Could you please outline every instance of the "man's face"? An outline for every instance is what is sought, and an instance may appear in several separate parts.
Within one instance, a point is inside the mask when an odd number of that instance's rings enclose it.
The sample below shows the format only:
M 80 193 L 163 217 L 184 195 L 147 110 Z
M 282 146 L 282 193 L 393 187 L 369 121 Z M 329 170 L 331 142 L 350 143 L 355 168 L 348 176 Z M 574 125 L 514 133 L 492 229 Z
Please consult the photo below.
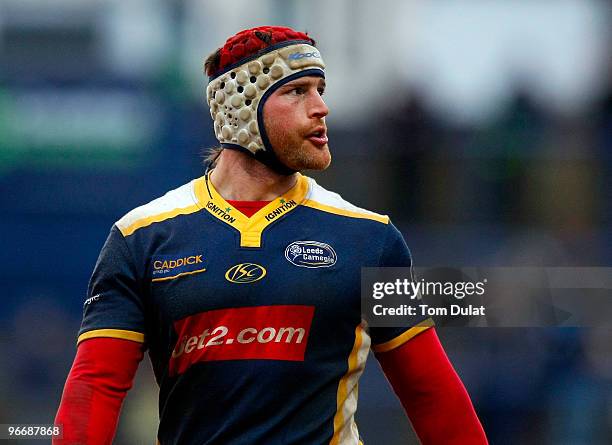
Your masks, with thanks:
M 325 118 L 329 111 L 322 97 L 325 87 L 325 81 L 322 77 L 310 76 L 305 76 L 287 83 L 278 88 L 265 102 L 263 112 L 263 120 L 267 135 L 277 157 L 282 164 L 296 171 L 307 170 L 325 170 L 331 162 L 331 155 L 329 151 Z

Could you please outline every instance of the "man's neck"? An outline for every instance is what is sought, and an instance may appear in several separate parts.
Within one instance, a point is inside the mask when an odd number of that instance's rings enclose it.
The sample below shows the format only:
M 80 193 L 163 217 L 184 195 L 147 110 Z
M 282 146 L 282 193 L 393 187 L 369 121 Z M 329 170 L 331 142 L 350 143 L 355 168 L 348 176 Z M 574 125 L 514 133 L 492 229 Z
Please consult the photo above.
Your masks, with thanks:
M 211 172 L 210 179 L 218 193 L 226 200 L 255 201 L 271 201 L 291 189 L 296 183 L 298 177 L 297 173 L 288 176 L 279 174 L 255 159 L 244 153 L 229 149 L 224 149 L 217 161 L 216 166 Z

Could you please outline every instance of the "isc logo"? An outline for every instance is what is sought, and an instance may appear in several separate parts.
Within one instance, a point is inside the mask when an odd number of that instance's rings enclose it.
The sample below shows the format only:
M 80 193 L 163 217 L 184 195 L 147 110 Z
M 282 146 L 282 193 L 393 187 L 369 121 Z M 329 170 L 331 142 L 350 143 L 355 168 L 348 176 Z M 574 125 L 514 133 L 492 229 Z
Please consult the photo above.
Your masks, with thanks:
M 257 264 L 251 263 L 242 263 L 234 266 L 227 270 L 225 277 L 230 282 L 239 284 L 255 282 L 263 278 L 266 274 L 266 269 Z

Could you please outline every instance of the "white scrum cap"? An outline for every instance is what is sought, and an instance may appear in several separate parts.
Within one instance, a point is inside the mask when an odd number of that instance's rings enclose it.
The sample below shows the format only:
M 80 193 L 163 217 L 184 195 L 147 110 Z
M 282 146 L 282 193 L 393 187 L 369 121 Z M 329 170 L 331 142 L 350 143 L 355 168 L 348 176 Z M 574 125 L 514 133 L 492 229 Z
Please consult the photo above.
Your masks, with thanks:
M 290 81 L 303 76 L 324 76 L 325 65 L 314 42 L 308 35 L 286 28 L 269 26 L 242 31 L 228 40 L 206 63 L 206 72 L 209 76 L 209 82 L 206 93 L 207 100 L 214 123 L 214 132 L 222 147 L 240 150 L 249 154 L 278 171 L 285 174 L 294 173 L 278 161 L 267 137 L 263 123 L 263 106 L 268 97 L 280 86 Z

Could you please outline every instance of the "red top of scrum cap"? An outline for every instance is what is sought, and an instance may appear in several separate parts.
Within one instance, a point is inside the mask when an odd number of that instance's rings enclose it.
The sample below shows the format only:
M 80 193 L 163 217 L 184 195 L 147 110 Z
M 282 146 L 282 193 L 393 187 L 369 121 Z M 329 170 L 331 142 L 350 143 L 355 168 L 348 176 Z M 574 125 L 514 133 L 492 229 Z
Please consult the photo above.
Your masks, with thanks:
M 207 67 L 207 76 L 213 76 L 218 75 L 228 67 L 236 64 L 243 59 L 252 56 L 269 47 L 288 41 L 306 41 L 315 47 L 315 41 L 305 33 L 299 32 L 287 27 L 271 26 L 263 26 L 241 31 L 227 40 L 223 47 L 218 50 L 218 55 L 213 66 Z

